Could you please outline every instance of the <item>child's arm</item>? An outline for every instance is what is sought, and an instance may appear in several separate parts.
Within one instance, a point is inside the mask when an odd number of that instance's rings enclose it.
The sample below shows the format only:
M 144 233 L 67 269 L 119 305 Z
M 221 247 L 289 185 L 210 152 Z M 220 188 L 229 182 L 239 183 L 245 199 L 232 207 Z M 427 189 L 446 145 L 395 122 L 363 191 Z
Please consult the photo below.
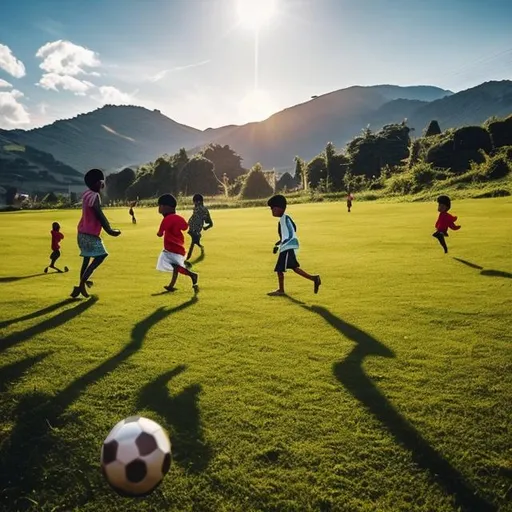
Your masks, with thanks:
M 209 228 L 213 227 L 213 222 L 210 215 L 209 211 L 205 207 L 206 212 L 204 221 L 205 225 L 203 229 L 206 230 L 211 229 Z
M 451 228 L 453 230 L 458 230 L 462 227 L 460 226 L 455 224 L 455 220 L 456 221 L 458 217 L 456 216 L 450 216 L 450 221 L 449 228 Z
M 101 224 L 103 229 L 110 235 L 116 237 L 121 234 L 120 230 L 112 229 L 107 219 L 102 210 L 100 202 L 99 197 L 97 197 L 94 203 L 93 208 L 97 217 Z

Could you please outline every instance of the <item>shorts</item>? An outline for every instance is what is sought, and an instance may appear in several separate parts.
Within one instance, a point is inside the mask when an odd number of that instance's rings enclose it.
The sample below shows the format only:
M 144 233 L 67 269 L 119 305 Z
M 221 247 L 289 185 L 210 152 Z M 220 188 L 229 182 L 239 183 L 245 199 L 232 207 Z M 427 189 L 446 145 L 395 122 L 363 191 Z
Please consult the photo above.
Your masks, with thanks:
M 200 245 L 201 235 L 202 237 L 201 233 L 197 232 L 189 231 L 188 234 L 190 235 L 193 244 Z
M 60 250 L 53 250 L 53 251 L 50 256 L 50 260 L 56 261 L 61 255 Z
M 180 267 L 185 268 L 185 256 L 180 254 L 170 252 L 164 249 L 160 254 L 157 263 L 156 269 L 160 271 L 167 272 L 173 272 L 176 267 Z
M 82 233 L 78 233 L 77 239 L 81 257 L 96 257 L 107 256 L 108 254 L 104 246 L 102 239 L 98 236 Z
M 274 271 L 277 272 L 286 272 L 286 269 L 294 269 L 300 267 L 300 265 L 296 258 L 295 251 L 294 249 L 290 249 L 279 253 L 278 259 Z

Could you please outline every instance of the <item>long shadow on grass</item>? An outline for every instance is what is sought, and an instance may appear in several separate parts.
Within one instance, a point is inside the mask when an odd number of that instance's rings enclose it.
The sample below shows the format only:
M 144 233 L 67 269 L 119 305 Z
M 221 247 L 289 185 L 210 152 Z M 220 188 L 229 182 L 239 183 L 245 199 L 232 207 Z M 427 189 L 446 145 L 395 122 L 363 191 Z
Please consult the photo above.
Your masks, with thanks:
M 45 352 L 32 357 L 28 357 L 22 360 L 4 366 L 0 368 L 0 392 L 8 391 L 9 383 L 14 382 L 21 379 L 24 374 L 33 366 L 47 357 L 52 352 Z
M 130 342 L 119 352 L 77 379 L 55 395 L 51 396 L 38 392 L 23 395 L 16 408 L 16 424 L 7 440 L 0 447 L 0 510 L 25 510 L 32 506 L 26 496 L 38 497 L 38 491 L 44 490 L 46 496 L 50 493 L 59 507 L 73 508 L 87 502 L 98 491 L 91 488 L 90 471 L 91 449 L 99 454 L 100 440 L 92 441 L 87 429 L 87 423 L 75 413 L 65 412 L 90 385 L 108 375 L 140 349 L 149 330 L 156 324 L 176 312 L 183 310 L 197 302 L 198 298 L 194 297 L 188 301 L 171 309 L 160 308 L 133 327 Z M 59 433 L 64 426 L 69 424 L 77 426 L 83 425 L 84 435 L 72 443 L 64 439 Z M 66 502 L 66 496 L 70 496 L 71 504 Z M 6 507 L 2 509 L 2 501 Z
M 45 275 L 48 275 L 44 273 L 38 273 L 36 274 L 29 275 L 23 276 L 14 276 L 0 277 L 0 283 L 8 283 L 26 279 L 28 279 Z
M 428 471 L 433 478 L 453 497 L 457 507 L 466 512 L 479 512 L 496 511 L 496 507 L 477 495 L 475 489 L 465 482 L 463 475 L 459 472 L 434 449 L 428 443 L 412 425 L 395 410 L 391 402 L 383 395 L 364 371 L 363 366 L 364 359 L 369 356 L 395 357 L 394 353 L 383 344 L 365 332 L 335 316 L 328 309 L 318 306 L 303 306 L 303 308 L 320 316 L 341 334 L 355 343 L 355 347 L 345 359 L 333 365 L 333 373 L 338 380 L 355 398 L 361 402 L 370 413 L 382 423 L 399 443 L 410 452 L 413 459 L 418 465 Z
M 182 364 L 175 368 L 163 374 L 145 386 L 141 389 L 137 403 L 139 409 L 148 408 L 165 418 L 168 425 L 172 425 L 173 429 L 172 441 L 173 455 L 174 459 L 188 470 L 195 473 L 202 471 L 207 467 L 211 457 L 211 450 L 203 437 L 198 399 L 202 388 L 198 383 L 188 386 L 178 394 L 174 396 L 170 395 L 167 386 L 168 381 L 183 372 L 187 367 Z
M 0 322 L 0 328 L 6 327 L 10 325 L 42 316 L 57 310 L 69 304 L 77 302 L 77 300 L 69 298 L 59 302 L 23 316 L 19 317 L 13 319 Z
M 454 257 L 453 259 L 465 265 L 475 269 L 480 270 L 480 275 L 492 277 L 512 278 L 512 274 L 504 271 L 489 269 L 485 269 L 481 266 L 463 259 Z
M 85 301 L 80 301 L 77 306 L 68 309 L 35 325 L 24 330 L 11 334 L 0 340 L 0 352 L 4 351 L 13 346 L 49 330 L 54 329 L 68 322 L 83 313 L 95 304 L 98 300 L 96 296 L 91 296 L 89 300 Z M 44 309 L 48 310 L 52 308 L 57 309 L 69 303 L 78 302 L 75 300 L 66 300 Z M 13 321 L 20 321 L 18 318 Z

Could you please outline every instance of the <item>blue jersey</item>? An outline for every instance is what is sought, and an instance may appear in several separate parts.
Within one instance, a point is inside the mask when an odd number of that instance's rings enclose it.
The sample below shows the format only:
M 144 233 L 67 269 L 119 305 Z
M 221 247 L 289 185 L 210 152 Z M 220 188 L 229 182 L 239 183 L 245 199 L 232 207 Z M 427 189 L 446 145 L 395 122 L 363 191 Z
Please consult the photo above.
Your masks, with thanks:
M 299 243 L 296 234 L 296 226 L 290 216 L 283 214 L 279 221 L 278 227 L 278 231 L 280 238 L 279 252 L 283 252 L 291 249 L 296 250 L 299 248 Z

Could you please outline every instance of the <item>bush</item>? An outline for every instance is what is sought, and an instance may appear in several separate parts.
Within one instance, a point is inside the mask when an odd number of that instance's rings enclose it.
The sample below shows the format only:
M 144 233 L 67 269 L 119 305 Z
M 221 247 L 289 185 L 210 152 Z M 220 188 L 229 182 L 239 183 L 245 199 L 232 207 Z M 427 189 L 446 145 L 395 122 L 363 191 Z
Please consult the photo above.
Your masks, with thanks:
M 487 179 L 492 180 L 498 179 L 502 178 L 506 176 L 510 173 L 510 169 L 509 165 L 505 159 L 500 156 L 496 156 L 498 157 L 490 158 L 488 162 L 483 166 L 482 173 Z
M 388 192 L 395 194 L 409 194 L 413 192 L 415 188 L 415 184 L 412 175 L 409 173 L 403 173 L 392 176 L 388 181 Z
M 512 114 L 505 119 L 493 121 L 488 124 L 488 129 L 490 133 L 492 142 L 494 147 L 497 148 L 505 146 L 512 146 Z
M 249 173 L 242 188 L 240 195 L 241 199 L 257 199 L 269 197 L 273 194 L 273 190 L 262 171 L 260 164 L 256 164 Z

